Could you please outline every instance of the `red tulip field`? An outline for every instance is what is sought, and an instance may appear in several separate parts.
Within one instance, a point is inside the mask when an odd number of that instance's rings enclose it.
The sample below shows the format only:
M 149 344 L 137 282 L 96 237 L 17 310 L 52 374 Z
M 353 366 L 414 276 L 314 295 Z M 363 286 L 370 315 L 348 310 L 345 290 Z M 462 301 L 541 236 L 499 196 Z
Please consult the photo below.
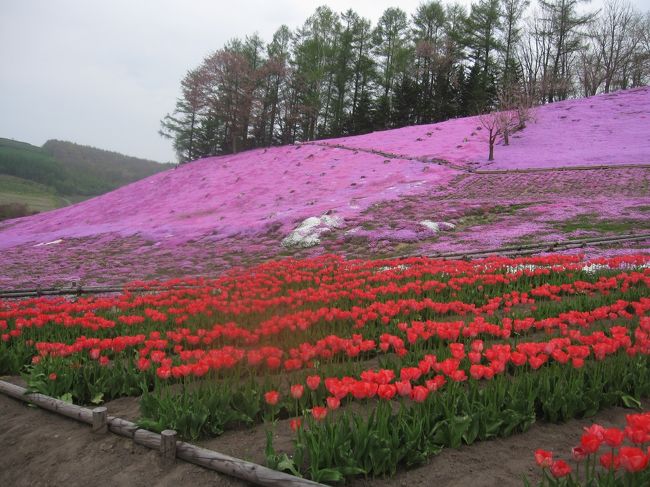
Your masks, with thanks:
M 266 431 L 265 459 L 269 467 L 326 483 L 391 476 L 434 459 L 443 450 L 523 433 L 535 423 L 559 423 L 593 416 L 601 410 L 615 406 L 630 408 L 627 423 L 615 428 L 592 426 L 572 452 L 549 452 L 531 444 L 526 454 L 543 469 L 543 483 L 550 485 L 620 485 L 649 485 L 650 417 L 637 409 L 650 394 L 650 256 L 630 255 L 586 261 L 579 256 L 555 255 L 512 259 L 495 257 L 472 261 L 438 260 L 422 257 L 388 260 L 347 260 L 336 256 L 272 261 L 248 269 L 233 269 L 217 279 L 189 279 L 131 284 L 148 288 L 146 293 L 131 292 L 128 285 L 121 294 L 71 299 L 45 297 L 0 301 L 0 374 L 22 374 L 30 390 L 82 404 L 97 404 L 124 396 L 139 397 L 139 425 L 150 430 L 175 429 L 182 438 L 194 441 L 259 427 Z M 277 424 L 290 424 L 293 436 L 290 446 L 274 442 Z

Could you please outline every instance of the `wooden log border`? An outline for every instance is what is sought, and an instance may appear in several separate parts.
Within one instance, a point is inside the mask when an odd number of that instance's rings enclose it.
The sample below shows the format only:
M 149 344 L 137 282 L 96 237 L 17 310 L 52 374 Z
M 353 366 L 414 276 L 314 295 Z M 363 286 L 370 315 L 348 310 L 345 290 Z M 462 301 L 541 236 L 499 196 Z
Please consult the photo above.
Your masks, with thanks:
M 120 285 L 112 286 L 68 286 L 44 288 L 31 288 L 8 290 L 0 290 L 0 298 L 13 298 L 32 297 L 64 295 L 100 294 L 121 293 L 125 292 L 134 293 L 148 293 L 173 290 L 189 290 L 198 287 L 194 285 L 176 285 L 169 288 L 162 289 L 155 287 L 148 288 L 144 287 L 128 287 L 128 283 Z
M 116 434 L 129 438 L 135 443 L 159 451 L 164 461 L 172 461 L 177 458 L 217 472 L 235 477 L 257 485 L 277 487 L 282 486 L 298 487 L 307 486 L 324 486 L 322 484 L 271 469 L 260 465 L 181 441 L 176 441 L 176 432 L 169 430 L 163 431 L 163 435 L 139 428 L 136 423 L 108 415 L 106 419 L 108 430 Z M 107 411 L 89 409 L 38 393 L 30 393 L 23 387 L 0 380 L 0 392 L 15 399 L 36 405 L 42 408 L 92 426 L 96 424 L 97 419 Z

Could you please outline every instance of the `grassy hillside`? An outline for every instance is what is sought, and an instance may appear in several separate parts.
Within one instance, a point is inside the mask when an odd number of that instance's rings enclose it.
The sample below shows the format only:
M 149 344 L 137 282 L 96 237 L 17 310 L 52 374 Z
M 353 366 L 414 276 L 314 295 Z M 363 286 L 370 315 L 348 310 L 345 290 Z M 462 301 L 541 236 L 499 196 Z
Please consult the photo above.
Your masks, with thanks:
M 12 176 L 48 186 L 59 194 L 93 194 L 89 189 L 90 184 L 79 184 L 81 178 L 69 173 L 60 162 L 40 148 L 29 144 L 6 139 L 0 139 L 0 174 Z
M 45 211 L 49 209 L 64 206 L 73 202 L 57 194 L 51 187 L 25 179 L 7 175 L 0 175 L 0 204 L 7 204 L 13 202 L 20 201 L 27 205 L 36 212 Z
M 169 168 L 170 166 L 81 145 L 53 140 L 40 147 L 17 141 L 0 138 L 0 220 L 54 209 L 114 190 L 119 187 Z
M 146 177 L 171 167 L 171 164 L 161 164 L 154 161 L 127 156 L 116 152 L 108 151 L 64 141 L 54 140 L 49 140 L 41 147 L 45 152 L 57 160 L 70 172 L 84 172 L 90 175 L 97 181 L 101 181 L 106 189 L 100 192 L 105 192 Z

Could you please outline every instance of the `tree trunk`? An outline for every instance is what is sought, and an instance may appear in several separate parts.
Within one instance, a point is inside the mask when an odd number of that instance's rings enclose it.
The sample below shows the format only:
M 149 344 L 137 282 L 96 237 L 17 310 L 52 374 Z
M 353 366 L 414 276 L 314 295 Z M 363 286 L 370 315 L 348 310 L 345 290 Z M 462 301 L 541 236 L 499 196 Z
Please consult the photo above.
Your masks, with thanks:
M 490 129 L 489 134 L 489 154 L 488 161 L 493 161 L 494 159 L 494 146 L 495 138 L 496 138 L 493 134 L 493 129 Z
M 195 117 L 195 113 L 193 110 L 191 117 L 190 133 L 189 138 L 189 146 L 188 157 L 189 161 L 193 161 L 194 159 L 194 152 L 193 148 L 194 144 L 194 139 Z

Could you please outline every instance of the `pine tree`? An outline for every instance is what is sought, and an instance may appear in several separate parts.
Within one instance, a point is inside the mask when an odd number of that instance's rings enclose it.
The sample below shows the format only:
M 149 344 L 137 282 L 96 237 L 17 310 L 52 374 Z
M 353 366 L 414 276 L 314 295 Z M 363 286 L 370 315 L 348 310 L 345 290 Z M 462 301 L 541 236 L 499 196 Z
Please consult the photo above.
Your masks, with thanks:
M 519 75 L 519 69 L 515 54 L 516 46 L 520 39 L 521 35 L 521 22 L 524 12 L 530 4 L 530 0 L 503 0 L 502 17 L 503 39 L 502 43 L 503 47 L 503 61 L 501 81 L 502 89 L 510 89 L 516 83 L 516 79 Z
M 501 27 L 501 13 L 499 0 L 482 0 L 477 4 L 472 5 L 471 11 L 467 20 L 466 31 L 466 44 L 470 51 L 470 57 L 475 61 L 468 81 L 472 82 L 469 109 L 477 113 L 492 107 L 496 98 L 496 82 L 498 69 L 497 55 L 503 47 L 499 39 L 499 31 Z M 477 73 L 474 67 L 479 68 Z
M 407 36 L 409 23 L 405 12 L 398 8 L 388 8 L 381 16 L 373 34 L 376 55 L 379 59 L 379 78 L 380 92 L 377 106 L 380 116 L 377 122 L 382 127 L 388 127 L 393 116 L 392 102 L 395 86 L 401 75 L 405 70 L 408 57 Z
M 373 33 L 370 21 L 359 17 L 353 25 L 352 48 L 352 55 L 353 71 L 351 93 L 350 108 L 346 123 L 345 132 L 349 134 L 363 133 L 372 130 L 373 125 L 371 119 L 371 82 L 376 76 L 376 67 L 371 52 L 373 47 L 372 38 Z
M 181 82 L 182 96 L 177 100 L 174 112 L 165 116 L 161 121 L 160 135 L 174 141 L 173 145 L 180 162 L 187 162 L 205 154 L 199 147 L 197 141 L 200 137 L 201 127 L 201 122 L 206 106 L 205 92 L 206 86 L 206 73 L 200 68 L 189 71 Z
M 415 45 L 415 77 L 417 84 L 418 95 L 416 99 L 416 123 L 430 122 L 437 118 L 435 111 L 434 98 L 436 89 L 435 84 L 445 77 L 439 77 L 442 67 L 442 59 L 444 55 L 444 38 L 446 21 L 444 8 L 439 1 L 431 1 L 420 5 L 412 18 L 413 28 L 412 34 Z

